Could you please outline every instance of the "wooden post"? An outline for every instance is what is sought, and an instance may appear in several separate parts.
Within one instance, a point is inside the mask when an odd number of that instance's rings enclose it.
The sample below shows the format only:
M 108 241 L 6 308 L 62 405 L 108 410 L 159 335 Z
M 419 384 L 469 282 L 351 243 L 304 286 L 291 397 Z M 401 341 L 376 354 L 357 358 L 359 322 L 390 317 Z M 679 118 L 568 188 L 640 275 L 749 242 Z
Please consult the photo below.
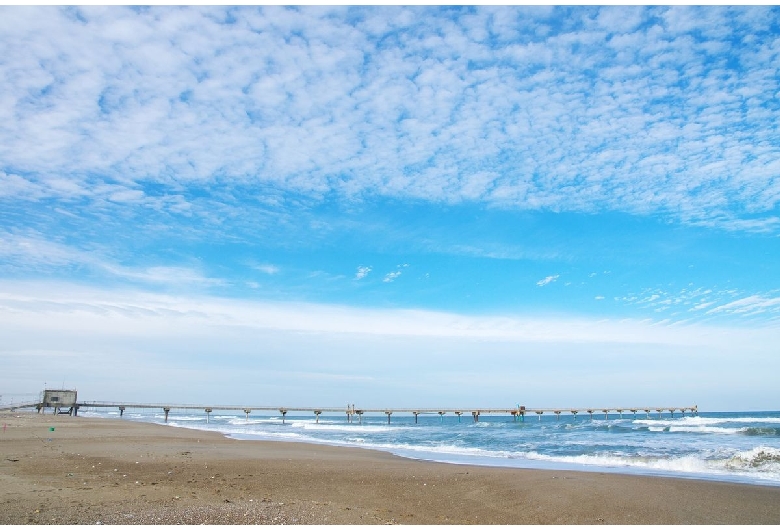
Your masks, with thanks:
M 419 423 L 418 422 L 418 416 L 419 412 L 415 411 L 413 412 L 415 420 L 415 424 Z
M 165 414 L 165 423 L 167 423 L 168 419 L 169 411 L 170 413 L 170 408 L 167 407 L 163 409 Z
M 387 421 L 388 425 L 390 424 L 391 414 L 392 416 L 392 411 L 385 411 L 385 413 L 387 416 Z
M 212 409 L 210 408 L 206 408 L 205 411 L 207 415 L 207 424 L 209 423 L 210 415 L 210 414 L 212 411 Z

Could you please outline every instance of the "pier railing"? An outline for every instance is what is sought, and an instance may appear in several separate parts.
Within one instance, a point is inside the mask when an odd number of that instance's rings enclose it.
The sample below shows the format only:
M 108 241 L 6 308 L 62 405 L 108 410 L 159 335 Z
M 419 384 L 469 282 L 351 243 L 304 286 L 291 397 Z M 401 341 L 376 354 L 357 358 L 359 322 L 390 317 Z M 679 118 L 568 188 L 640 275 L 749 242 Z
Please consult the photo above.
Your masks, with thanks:
M 684 417 L 687 412 L 694 416 L 698 414 L 698 405 L 677 407 L 581 407 L 559 408 L 536 408 L 521 406 L 510 408 L 357 408 L 354 404 L 343 407 L 252 406 L 178 404 L 93 401 L 84 401 L 76 404 L 72 409 L 72 414 L 77 415 L 79 408 L 114 408 L 119 410 L 121 417 L 126 409 L 158 409 L 164 412 L 166 423 L 171 410 L 201 410 L 205 412 L 207 423 L 213 411 L 243 411 L 248 419 L 251 412 L 277 412 L 282 415 L 283 424 L 288 412 L 314 413 L 317 423 L 322 413 L 339 413 L 346 414 L 347 423 L 352 423 L 356 416 L 361 424 L 365 413 L 385 414 L 389 425 L 392 414 L 401 413 L 413 415 L 417 424 L 419 415 L 438 415 L 442 418 L 449 413 L 457 416 L 459 423 L 462 415 L 471 415 L 474 422 L 479 421 L 480 415 L 511 415 L 514 421 L 525 421 L 525 415 L 536 414 L 540 422 L 544 413 L 554 414 L 558 420 L 561 414 L 571 414 L 576 418 L 579 413 L 588 414 L 591 420 L 596 415 L 604 414 L 606 420 L 610 414 L 618 414 L 622 420 L 624 414 L 638 415 L 644 412 L 648 419 L 651 414 L 656 414 L 659 419 L 667 412 L 672 418 L 677 411 Z M 41 404 L 30 404 L 35 407 L 41 412 L 43 408 Z M 14 408 L 23 408 L 18 405 Z

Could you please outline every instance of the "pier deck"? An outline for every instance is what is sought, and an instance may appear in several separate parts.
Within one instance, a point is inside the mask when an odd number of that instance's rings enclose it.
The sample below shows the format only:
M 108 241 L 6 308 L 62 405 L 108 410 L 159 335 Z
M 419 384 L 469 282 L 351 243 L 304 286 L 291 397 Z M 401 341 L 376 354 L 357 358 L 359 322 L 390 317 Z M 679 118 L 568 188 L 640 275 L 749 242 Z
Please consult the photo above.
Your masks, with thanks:
M 288 412 L 313 413 L 318 421 L 322 413 L 339 413 L 346 414 L 347 422 L 351 423 L 356 415 L 362 423 L 362 415 L 368 413 L 385 414 L 389 424 L 392 415 L 398 413 L 414 415 L 416 424 L 419 415 L 437 415 L 442 416 L 453 413 L 459 420 L 462 415 L 471 415 L 476 423 L 481 415 L 511 415 L 514 420 L 524 421 L 526 414 L 536 414 L 540 422 L 543 414 L 548 413 L 554 414 L 559 419 L 561 414 L 571 414 L 576 417 L 579 413 L 588 414 L 592 420 L 594 415 L 604 414 L 605 419 L 611 414 L 617 414 L 622 418 L 624 413 L 636 414 L 644 412 L 649 419 L 651 413 L 657 413 L 660 419 L 665 411 L 672 417 L 678 411 L 684 416 L 687 411 L 693 415 L 699 414 L 697 405 L 677 407 L 604 407 L 536 408 L 520 406 L 509 408 L 480 407 L 476 408 L 358 408 L 354 405 L 343 407 L 324 407 L 220 405 L 212 405 L 116 402 L 98 401 L 84 401 L 76 404 L 72 412 L 77 415 L 79 408 L 111 408 L 118 409 L 121 417 L 126 409 L 158 409 L 164 411 L 166 423 L 170 410 L 195 410 L 204 411 L 208 423 L 210 413 L 217 411 L 243 411 L 248 419 L 251 412 L 272 412 L 281 414 L 283 423 Z M 31 404 L 30 406 L 42 411 L 42 404 Z M 20 405 L 13 408 L 22 408 Z

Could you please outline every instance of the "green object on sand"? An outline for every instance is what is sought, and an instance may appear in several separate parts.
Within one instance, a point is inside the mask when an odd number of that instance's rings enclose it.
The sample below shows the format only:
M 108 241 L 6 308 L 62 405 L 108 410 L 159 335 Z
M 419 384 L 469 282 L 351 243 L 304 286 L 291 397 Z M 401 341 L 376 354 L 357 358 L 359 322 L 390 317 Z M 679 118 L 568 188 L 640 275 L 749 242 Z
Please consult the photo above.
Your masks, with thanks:
M 54 431 L 55 429 L 55 427 L 49 427 L 49 431 Z

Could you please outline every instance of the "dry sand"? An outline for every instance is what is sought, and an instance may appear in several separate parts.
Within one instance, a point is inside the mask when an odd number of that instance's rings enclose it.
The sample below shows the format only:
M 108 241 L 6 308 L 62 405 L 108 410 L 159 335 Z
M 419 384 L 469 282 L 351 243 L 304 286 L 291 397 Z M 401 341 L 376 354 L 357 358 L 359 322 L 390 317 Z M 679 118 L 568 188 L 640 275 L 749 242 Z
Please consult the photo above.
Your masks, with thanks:
M 780 488 L 715 482 L 597 473 L 527 470 L 442 464 L 410 460 L 375 451 L 306 444 L 233 440 L 214 433 L 120 420 L 2 412 L 0 422 L 7 427 L 0 434 L 0 524 L 201 524 L 551 524 L 780 524 Z

